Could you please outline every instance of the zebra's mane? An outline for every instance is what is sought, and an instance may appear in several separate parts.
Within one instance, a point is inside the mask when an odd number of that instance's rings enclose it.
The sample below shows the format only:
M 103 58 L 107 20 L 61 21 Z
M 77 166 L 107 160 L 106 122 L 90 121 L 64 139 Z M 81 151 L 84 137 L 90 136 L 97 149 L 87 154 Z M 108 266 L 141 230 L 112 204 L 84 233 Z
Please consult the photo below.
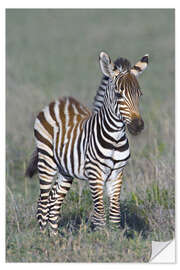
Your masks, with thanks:
M 104 100 L 104 96 L 107 83 L 109 78 L 107 76 L 103 76 L 101 80 L 100 86 L 99 87 L 94 98 L 93 106 L 92 110 L 93 112 L 97 112 L 100 108 L 102 105 Z M 125 73 L 129 71 L 131 67 L 131 65 L 130 61 L 125 58 L 118 57 L 114 62 L 115 67 L 114 68 L 119 70 L 120 72 Z
M 121 56 L 119 59 L 118 57 L 114 63 L 115 64 L 115 68 L 119 69 L 122 73 L 123 70 L 123 72 L 127 71 L 128 73 L 129 69 L 130 71 L 131 65 L 130 61 L 125 58 L 121 58 Z

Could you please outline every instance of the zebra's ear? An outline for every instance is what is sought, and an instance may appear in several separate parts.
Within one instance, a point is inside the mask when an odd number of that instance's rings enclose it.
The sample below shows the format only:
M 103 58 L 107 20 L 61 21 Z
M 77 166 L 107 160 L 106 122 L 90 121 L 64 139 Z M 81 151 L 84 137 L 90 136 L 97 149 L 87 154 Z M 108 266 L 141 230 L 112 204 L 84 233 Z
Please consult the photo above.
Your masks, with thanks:
M 101 52 L 99 56 L 99 60 L 102 73 L 106 76 L 109 77 L 113 78 L 117 75 L 117 71 L 119 74 L 119 72 L 115 67 L 114 63 L 111 60 L 108 54 L 104 52 Z
M 143 56 L 140 61 L 137 62 L 131 69 L 131 73 L 135 75 L 135 76 L 139 76 L 147 67 L 149 60 L 149 55 L 147 54 Z

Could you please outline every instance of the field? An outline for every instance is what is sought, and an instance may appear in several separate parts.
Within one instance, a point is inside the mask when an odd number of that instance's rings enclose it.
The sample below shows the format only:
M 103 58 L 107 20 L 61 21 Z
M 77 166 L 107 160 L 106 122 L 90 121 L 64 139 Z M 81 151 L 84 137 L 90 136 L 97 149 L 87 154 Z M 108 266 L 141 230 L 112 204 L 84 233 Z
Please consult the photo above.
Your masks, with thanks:
M 174 10 L 168 9 L 128 10 L 124 9 L 102 10 L 10 10 L 6 12 L 6 169 L 6 262 L 148 262 L 151 255 L 151 241 L 166 241 L 174 238 L 175 230 L 175 115 L 174 42 Z M 58 237 L 49 237 L 49 233 L 41 234 L 35 217 L 39 188 L 39 184 L 37 176 L 31 180 L 24 177 L 25 170 L 35 146 L 33 138 L 33 125 L 36 114 L 51 101 L 59 97 L 72 95 L 85 104 L 91 105 L 102 76 L 98 61 L 98 55 L 101 50 L 107 51 L 113 60 L 120 56 L 127 57 L 133 65 L 147 52 L 150 57 L 150 62 L 146 71 L 138 78 L 143 94 L 141 102 L 141 112 L 145 125 L 145 129 L 137 138 L 128 134 L 131 150 L 131 158 L 125 170 L 124 180 L 121 194 L 122 230 L 113 228 L 108 224 L 103 231 L 95 231 L 91 229 L 89 218 L 92 211 L 92 204 L 91 197 L 87 183 L 75 180 L 62 208 Z M 107 196 L 104 199 L 107 204 Z

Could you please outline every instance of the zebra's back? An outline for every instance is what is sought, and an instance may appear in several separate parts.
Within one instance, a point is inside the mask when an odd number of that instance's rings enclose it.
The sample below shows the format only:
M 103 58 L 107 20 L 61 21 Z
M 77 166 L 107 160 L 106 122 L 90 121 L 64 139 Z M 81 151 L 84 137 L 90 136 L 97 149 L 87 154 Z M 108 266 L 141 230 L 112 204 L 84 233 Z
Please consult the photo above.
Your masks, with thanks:
M 40 112 L 37 117 L 35 123 L 34 128 L 34 132 L 38 151 L 46 154 L 47 160 L 50 166 L 54 166 L 51 161 L 54 160 L 54 161 L 61 172 L 67 175 L 74 177 L 83 178 L 82 168 L 84 164 L 83 133 L 84 129 L 83 127 L 87 119 L 90 117 L 91 113 L 86 106 L 83 105 L 75 99 L 71 97 L 65 97 L 51 103 Z

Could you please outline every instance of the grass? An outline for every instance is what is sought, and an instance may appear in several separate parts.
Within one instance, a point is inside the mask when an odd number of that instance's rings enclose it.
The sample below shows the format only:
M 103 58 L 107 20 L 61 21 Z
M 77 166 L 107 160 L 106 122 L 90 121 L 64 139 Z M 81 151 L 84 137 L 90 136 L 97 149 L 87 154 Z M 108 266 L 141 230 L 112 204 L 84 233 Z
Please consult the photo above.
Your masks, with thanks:
M 20 10 L 7 10 L 6 19 L 6 50 L 7 54 L 6 65 L 7 72 L 6 109 L 6 249 L 6 262 L 148 262 L 151 255 L 151 241 L 166 241 L 174 238 L 175 228 L 175 153 L 174 127 L 174 10 L 167 10 L 63 10 Z M 37 177 L 31 180 L 24 177 L 24 172 L 34 148 L 33 133 L 33 122 L 37 112 L 52 100 L 61 96 L 72 95 L 90 106 L 102 75 L 98 63 L 98 55 L 101 50 L 107 51 L 113 60 L 119 56 L 127 57 L 133 64 L 146 53 L 150 53 L 150 64 L 146 71 L 139 79 L 143 94 L 141 105 L 142 116 L 145 123 L 145 129 L 137 138 L 128 134 L 131 150 L 131 158 L 125 170 L 123 186 L 121 194 L 122 226 L 121 230 L 111 227 L 108 223 L 103 231 L 93 231 L 90 225 L 89 218 L 92 212 L 92 204 L 90 192 L 87 183 L 75 180 L 62 208 L 58 237 L 50 238 L 48 232 L 41 234 L 35 217 L 37 200 L 39 193 L 39 185 Z M 106 193 L 104 199 L 107 206 L 107 198 Z

